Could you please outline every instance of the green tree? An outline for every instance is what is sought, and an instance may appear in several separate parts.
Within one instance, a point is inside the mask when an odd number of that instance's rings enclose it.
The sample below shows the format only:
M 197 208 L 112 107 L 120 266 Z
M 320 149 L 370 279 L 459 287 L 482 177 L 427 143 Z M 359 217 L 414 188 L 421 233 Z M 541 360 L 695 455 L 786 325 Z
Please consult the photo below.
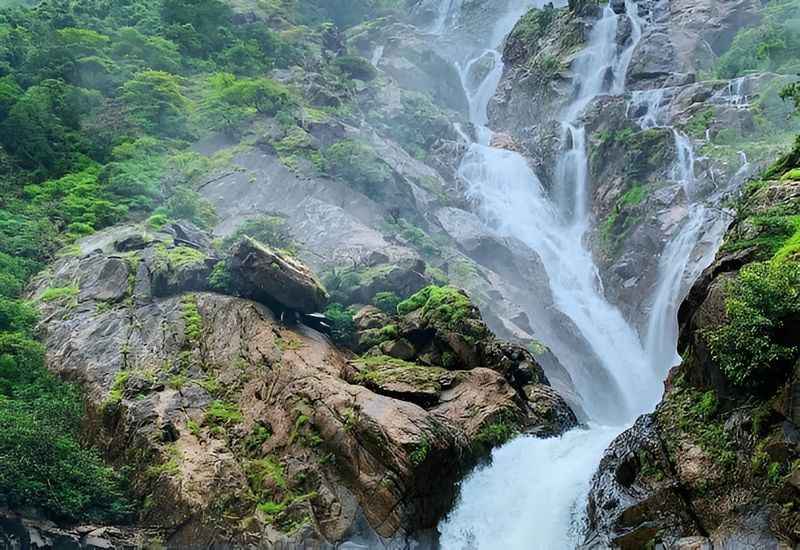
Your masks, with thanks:
M 147 70 L 138 73 L 122 86 L 122 97 L 129 110 L 129 115 L 134 122 L 148 133 L 172 136 L 180 136 L 185 133 L 186 121 L 189 102 L 183 94 L 179 80 L 175 75 L 163 71 Z

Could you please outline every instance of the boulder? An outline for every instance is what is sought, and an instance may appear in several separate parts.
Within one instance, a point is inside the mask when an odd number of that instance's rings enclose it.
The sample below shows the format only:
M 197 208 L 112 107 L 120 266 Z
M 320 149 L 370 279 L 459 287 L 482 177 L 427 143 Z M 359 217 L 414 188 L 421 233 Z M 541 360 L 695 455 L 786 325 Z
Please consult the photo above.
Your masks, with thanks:
M 285 308 L 302 313 L 308 314 L 320 311 L 326 306 L 328 294 L 309 269 L 298 261 L 272 249 L 248 237 L 245 237 L 233 246 L 230 253 L 229 267 L 233 285 L 242 296 L 272 304 L 278 304 Z

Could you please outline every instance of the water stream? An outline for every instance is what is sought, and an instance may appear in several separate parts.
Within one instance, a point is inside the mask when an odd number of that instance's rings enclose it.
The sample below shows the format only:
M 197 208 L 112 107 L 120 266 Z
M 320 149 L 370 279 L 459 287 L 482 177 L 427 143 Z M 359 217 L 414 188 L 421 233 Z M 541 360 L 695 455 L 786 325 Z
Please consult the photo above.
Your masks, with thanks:
M 556 438 L 544 439 L 523 436 L 494 451 L 491 465 L 474 472 L 462 485 L 461 497 L 454 511 L 439 525 L 441 547 L 447 550 L 486 549 L 550 549 L 573 548 L 581 542 L 583 514 L 590 481 L 606 446 L 636 418 L 657 404 L 666 370 L 676 362 L 677 306 L 692 281 L 711 260 L 726 224 L 716 220 L 710 210 L 700 204 L 689 204 L 679 228 L 663 252 L 645 341 L 605 297 L 596 265 L 583 241 L 591 223 L 586 135 L 580 116 L 588 105 L 600 95 L 624 95 L 627 69 L 645 22 L 640 19 L 635 2 L 626 1 L 626 14 L 618 16 L 606 5 L 589 34 L 586 46 L 573 62 L 573 97 L 560 115 L 564 147 L 555 166 L 557 196 L 550 197 L 524 158 L 519 153 L 489 146 L 492 132 L 488 125 L 487 106 L 501 78 L 503 67 L 500 52 L 489 49 L 466 60 L 455 60 L 470 107 L 470 116 L 478 137 L 465 155 L 458 172 L 467 185 L 467 194 L 485 223 L 502 236 L 518 237 L 539 255 L 546 270 L 556 307 L 571 319 L 598 358 L 602 371 L 593 374 L 567 364 L 592 423 Z M 691 141 L 675 130 L 678 157 L 673 174 L 689 199 L 695 196 L 695 157 Z M 650 102 L 640 121 L 643 128 L 667 125 L 661 107 L 663 90 L 633 100 Z M 519 5 L 492 30 L 498 45 L 524 11 Z M 624 47 L 615 43 L 621 18 L 627 18 L 633 28 Z M 479 83 L 471 77 L 473 64 L 491 61 L 491 69 Z M 600 376 L 613 382 L 613 387 L 595 383 Z M 453 2 L 444 1 L 451 19 Z M 438 32 L 448 32 L 445 23 Z M 526 2 L 523 9 L 537 3 Z

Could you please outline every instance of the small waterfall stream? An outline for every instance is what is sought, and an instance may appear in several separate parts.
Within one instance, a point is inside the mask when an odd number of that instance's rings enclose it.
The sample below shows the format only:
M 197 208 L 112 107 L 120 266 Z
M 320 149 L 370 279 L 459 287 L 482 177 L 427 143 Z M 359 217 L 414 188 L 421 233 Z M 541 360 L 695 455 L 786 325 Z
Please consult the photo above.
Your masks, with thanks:
M 463 482 L 460 502 L 439 527 L 441 547 L 448 550 L 574 548 L 581 542 L 583 515 L 590 481 L 606 446 L 640 414 L 652 408 L 660 397 L 664 374 L 677 360 L 677 306 L 691 283 L 711 261 L 727 223 L 703 204 L 691 202 L 696 195 L 695 156 L 691 140 L 674 128 L 677 158 L 672 177 L 682 186 L 688 202 L 684 218 L 662 254 L 645 342 L 617 309 L 605 299 L 600 276 L 583 239 L 591 224 L 586 133 L 580 118 L 586 107 L 600 95 L 624 95 L 627 69 L 645 24 L 632 0 L 625 1 L 626 14 L 618 15 L 606 5 L 591 30 L 586 47 L 573 61 L 573 97 L 560 116 L 564 147 L 555 166 L 557 197 L 550 197 L 524 158 L 516 152 L 490 147 L 492 132 L 488 125 L 487 106 L 501 79 L 503 68 L 500 52 L 489 49 L 465 61 L 455 60 L 470 107 L 470 116 L 478 137 L 462 160 L 459 173 L 467 186 L 467 194 L 485 223 L 502 236 L 515 236 L 539 255 L 547 273 L 556 307 L 572 320 L 599 359 L 603 373 L 588 373 L 577 365 L 567 365 L 592 423 L 551 440 L 522 436 L 493 452 L 492 465 L 478 470 Z M 642 128 L 669 127 L 662 107 L 665 89 L 633 94 L 632 102 L 647 109 L 639 121 Z M 529 1 L 516 6 L 492 31 L 497 45 L 528 7 L 545 3 Z M 472 66 L 490 59 L 492 68 L 479 83 L 470 77 Z M 618 26 L 623 17 L 631 24 L 630 38 L 622 48 L 617 43 Z M 448 18 L 452 18 L 453 1 L 446 1 Z M 612 387 L 597 383 L 599 378 L 612 380 Z

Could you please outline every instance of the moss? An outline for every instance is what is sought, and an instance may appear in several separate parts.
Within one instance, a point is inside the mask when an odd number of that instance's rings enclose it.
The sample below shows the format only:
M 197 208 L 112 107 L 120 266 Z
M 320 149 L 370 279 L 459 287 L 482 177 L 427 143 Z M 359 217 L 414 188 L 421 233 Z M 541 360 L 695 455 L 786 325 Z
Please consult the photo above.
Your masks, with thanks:
M 735 446 L 726 433 L 719 417 L 716 394 L 712 391 L 702 393 L 692 388 L 680 385 L 673 390 L 665 401 L 665 407 L 661 410 L 660 415 L 668 429 L 677 429 L 686 434 L 712 458 L 724 468 L 729 469 L 736 463 Z
M 418 467 L 423 464 L 428 457 L 431 450 L 430 442 L 426 435 L 422 435 L 414 450 L 409 456 L 410 461 L 413 466 Z
M 176 444 L 171 444 L 164 447 L 162 455 L 162 462 L 156 465 L 152 465 L 145 470 L 146 477 L 155 480 L 165 475 L 171 477 L 179 476 L 180 470 L 180 464 L 182 456 Z
M 733 252 L 751 248 L 755 250 L 756 260 L 766 260 L 774 258 L 781 251 L 781 257 L 785 259 L 794 255 L 798 241 L 798 231 L 800 231 L 800 215 L 788 215 L 780 210 L 772 210 L 765 213 L 742 218 L 756 231 L 756 236 L 745 239 L 732 240 L 725 243 L 721 249 L 725 252 Z
M 229 294 L 233 293 L 234 289 L 233 280 L 229 263 L 226 259 L 215 264 L 208 279 L 209 285 L 211 289 L 221 293 Z
M 447 372 L 444 368 L 425 366 L 386 356 L 363 357 L 356 362 L 362 369 L 357 381 L 366 385 L 380 388 L 392 383 L 399 382 L 410 385 L 420 391 L 437 392 L 441 391 L 441 379 Z
M 367 350 L 384 342 L 396 339 L 399 335 L 399 327 L 395 324 L 391 324 L 379 329 L 370 329 L 359 333 L 359 347 L 363 350 Z
M 512 413 L 503 413 L 491 422 L 482 426 L 472 442 L 472 447 L 474 451 L 482 452 L 487 452 L 493 448 L 505 443 L 515 436 L 520 433 L 520 426 L 518 421 Z
M 530 51 L 537 46 L 538 42 L 547 36 L 556 19 L 557 11 L 550 5 L 542 9 L 534 8 L 527 12 L 517 23 L 507 39 L 509 43 L 516 43 Z
M 184 332 L 187 340 L 191 346 L 195 346 L 199 344 L 203 333 L 203 320 L 198 308 L 197 299 L 196 295 L 187 295 L 182 298 L 181 305 L 181 311 L 184 324 Z
M 79 293 L 79 287 L 76 285 L 69 285 L 71 286 L 47 288 L 41 295 L 40 300 L 47 303 L 51 302 L 72 300 L 76 299 Z
M 699 112 L 692 116 L 692 117 L 688 122 L 685 127 L 686 132 L 691 136 L 697 138 L 703 138 L 707 129 L 715 117 L 715 112 L 714 108 L 710 107 L 707 109 Z
M 646 479 L 653 479 L 656 481 L 660 481 L 664 479 L 665 475 L 657 460 L 654 459 L 648 451 L 641 450 L 637 452 L 637 458 L 639 465 L 639 475 Z
M 196 249 L 186 246 L 179 246 L 167 250 L 167 256 L 170 263 L 176 269 L 191 265 L 205 262 L 207 257 L 204 253 Z
M 621 198 L 619 204 L 623 207 L 631 208 L 641 204 L 647 196 L 648 192 L 648 189 L 646 185 L 635 183 Z
M 171 222 L 170 218 L 165 214 L 159 213 L 151 216 L 147 219 L 146 223 L 148 227 L 158 230 L 162 228 L 166 225 Z
M 528 343 L 527 348 L 530 353 L 535 357 L 541 356 L 547 352 L 548 348 L 542 343 L 535 340 L 533 340 Z
M 121 402 L 124 394 L 125 387 L 130 377 L 130 371 L 121 371 L 116 374 L 111 389 L 108 395 L 102 404 L 103 408 L 111 407 Z
M 204 424 L 211 427 L 226 427 L 241 423 L 244 419 L 238 404 L 217 400 L 210 405 L 205 414 Z
M 401 239 L 411 244 L 421 252 L 428 256 L 441 256 L 441 250 L 437 243 L 422 229 L 412 224 L 404 219 L 400 219 L 397 224 L 398 228 L 397 236 Z
M 606 254 L 615 254 L 619 249 L 622 242 L 630 230 L 640 223 L 641 215 L 635 215 L 636 208 L 643 203 L 648 194 L 649 190 L 645 184 L 634 183 L 622 196 L 618 198 L 611 212 L 602 222 L 599 226 L 598 234 L 601 246 Z
M 288 132 L 285 137 L 273 144 L 274 147 L 284 165 L 291 170 L 298 170 L 300 166 L 299 158 L 308 160 L 314 169 L 321 172 L 324 167 L 324 163 L 323 158 L 320 152 L 316 147 L 313 139 L 309 133 L 297 126 L 293 126 Z

